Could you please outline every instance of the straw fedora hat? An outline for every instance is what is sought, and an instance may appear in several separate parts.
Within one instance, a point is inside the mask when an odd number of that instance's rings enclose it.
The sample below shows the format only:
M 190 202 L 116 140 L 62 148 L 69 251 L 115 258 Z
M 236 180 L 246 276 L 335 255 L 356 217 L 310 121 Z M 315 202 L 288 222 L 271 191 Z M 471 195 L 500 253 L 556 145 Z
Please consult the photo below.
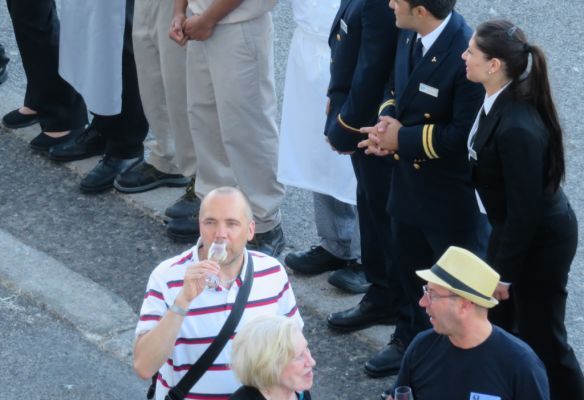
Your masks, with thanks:
M 487 308 L 491 308 L 499 303 L 492 296 L 500 279 L 500 275 L 478 257 L 471 252 L 462 248 L 451 246 L 446 251 L 432 268 L 424 270 L 415 271 L 417 275 L 428 282 L 436 284 L 445 288 L 458 295 L 467 299 L 480 306 Z

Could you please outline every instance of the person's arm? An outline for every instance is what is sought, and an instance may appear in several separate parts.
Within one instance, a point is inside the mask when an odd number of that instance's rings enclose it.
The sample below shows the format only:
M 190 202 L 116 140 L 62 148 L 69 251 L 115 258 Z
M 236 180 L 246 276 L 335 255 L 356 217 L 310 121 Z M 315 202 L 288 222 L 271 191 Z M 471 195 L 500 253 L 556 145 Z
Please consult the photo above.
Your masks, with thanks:
M 336 118 L 328 128 L 326 133 L 331 145 L 336 149 L 343 152 L 356 151 L 358 142 L 365 138 L 359 130 L 363 125 L 370 124 L 372 119 L 377 115 L 379 104 L 383 96 L 384 87 L 393 68 L 394 59 L 397 40 L 397 31 L 393 12 L 389 7 L 387 1 L 373 0 L 364 1 L 361 17 L 362 30 L 357 61 L 350 86 L 350 90 L 340 109 L 336 107 L 337 115 L 328 117 Z M 348 27 L 350 35 L 351 27 Z
M 288 277 L 283 266 L 280 265 L 280 270 L 276 276 L 277 276 L 278 281 L 273 283 L 278 287 L 282 287 L 278 301 L 278 314 L 286 316 L 296 320 L 302 328 L 304 323 L 300 315 L 294 293 Z
M 518 362 L 521 363 L 516 370 L 516 375 L 514 381 L 515 385 L 514 390 L 516 400 L 550 400 L 549 384 L 545 368 L 542 362 L 534 353 L 530 353 L 518 358 Z
M 211 37 L 214 29 L 217 24 L 231 12 L 237 8 L 241 4 L 243 0 L 215 0 L 202 14 L 191 16 L 184 21 L 183 28 L 186 35 L 190 40 L 204 41 Z
M 520 126 L 510 126 L 502 132 L 495 132 L 503 176 L 506 204 L 506 210 L 504 223 L 498 234 L 498 244 L 492 266 L 501 276 L 501 281 L 513 283 L 516 279 L 532 244 L 533 238 L 542 219 L 544 211 L 544 185 L 546 148 L 544 138 L 540 136 L 537 124 L 534 122 L 531 128 L 523 122 Z M 529 118 L 530 114 L 509 110 L 517 118 Z
M 169 35 L 170 38 L 177 43 L 182 46 L 185 44 L 188 38 L 186 36 L 183 31 L 183 25 L 186 18 L 186 11 L 188 4 L 188 0 L 175 0 L 174 4 L 173 17 L 170 24 Z
M 148 379 L 157 372 L 170 356 L 174 348 L 175 342 L 185 317 L 168 309 L 164 314 L 155 327 L 137 338 L 134 349 L 134 369 L 139 376 L 144 379 Z M 183 310 L 187 311 L 192 300 L 198 296 L 205 288 L 205 279 L 207 275 L 215 275 L 219 273 L 219 266 L 214 262 L 206 260 L 192 265 L 187 268 L 184 279 L 183 286 L 176 298 L 174 304 Z M 141 315 L 141 319 L 145 316 Z

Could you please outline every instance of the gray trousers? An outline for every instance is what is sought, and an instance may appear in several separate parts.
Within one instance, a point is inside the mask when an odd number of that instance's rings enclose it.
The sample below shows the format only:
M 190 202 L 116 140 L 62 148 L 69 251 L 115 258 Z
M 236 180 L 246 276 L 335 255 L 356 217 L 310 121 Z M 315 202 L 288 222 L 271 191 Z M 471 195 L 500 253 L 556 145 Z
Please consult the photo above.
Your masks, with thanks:
M 145 115 L 155 140 L 144 143 L 150 150 L 147 162 L 162 172 L 190 176 L 196 173 L 196 158 L 194 144 L 190 132 L 187 111 L 186 78 L 186 48 L 180 46 L 169 38 L 168 33 L 173 10 L 173 2 L 156 0 L 141 0 L 135 2 L 133 32 L 133 44 L 141 99 Z
M 187 53 L 187 96 L 189 123 L 197 157 L 197 177 L 195 185 L 195 193 L 201 197 L 219 186 L 237 186 L 248 196 L 256 223 L 256 233 L 265 233 L 281 223 L 280 204 L 284 195 L 284 186 L 276 180 L 278 149 L 278 132 L 276 124 L 277 101 L 275 92 L 273 58 L 273 27 L 271 14 L 267 13 L 259 18 L 238 23 L 220 24 L 216 26 L 211 37 L 204 41 L 189 41 Z
M 331 196 L 315 192 L 313 192 L 313 198 L 315 218 L 317 233 L 320 238 L 320 246 L 335 256 L 339 258 L 347 260 L 352 259 L 360 259 L 360 235 L 358 227 L 358 218 L 356 206 L 342 202 Z

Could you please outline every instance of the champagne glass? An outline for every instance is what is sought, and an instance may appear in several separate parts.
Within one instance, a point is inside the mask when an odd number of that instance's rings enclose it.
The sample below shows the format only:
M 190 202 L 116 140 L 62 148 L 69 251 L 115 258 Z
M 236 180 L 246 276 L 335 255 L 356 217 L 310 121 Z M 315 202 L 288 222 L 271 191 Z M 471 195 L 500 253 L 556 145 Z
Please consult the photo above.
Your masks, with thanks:
M 220 265 L 226 260 L 228 255 L 227 252 L 226 243 L 222 242 L 215 241 L 210 245 L 206 259 L 214 261 Z M 219 279 L 218 275 L 210 275 L 206 277 L 205 281 L 207 289 L 215 289 L 219 284 Z
M 408 386 L 400 386 L 395 389 L 395 391 L 394 400 L 414 400 L 413 398 L 412 389 Z

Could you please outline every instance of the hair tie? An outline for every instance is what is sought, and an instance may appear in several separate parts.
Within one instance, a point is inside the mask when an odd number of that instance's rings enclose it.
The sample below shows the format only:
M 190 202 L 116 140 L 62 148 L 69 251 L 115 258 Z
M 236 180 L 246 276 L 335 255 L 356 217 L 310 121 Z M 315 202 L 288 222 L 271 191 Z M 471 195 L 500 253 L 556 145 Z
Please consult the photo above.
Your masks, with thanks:
M 533 64 L 532 55 L 529 51 L 527 54 L 527 61 L 528 61 L 525 69 L 522 73 L 518 78 L 519 81 L 523 81 L 524 80 L 528 77 L 531 72 Z
M 532 49 L 530 45 L 528 44 L 530 43 L 525 42 L 523 45 L 523 49 L 525 53 L 530 53 Z
M 506 32 L 509 38 L 512 38 L 517 30 L 518 29 L 517 26 L 511 26 Z

